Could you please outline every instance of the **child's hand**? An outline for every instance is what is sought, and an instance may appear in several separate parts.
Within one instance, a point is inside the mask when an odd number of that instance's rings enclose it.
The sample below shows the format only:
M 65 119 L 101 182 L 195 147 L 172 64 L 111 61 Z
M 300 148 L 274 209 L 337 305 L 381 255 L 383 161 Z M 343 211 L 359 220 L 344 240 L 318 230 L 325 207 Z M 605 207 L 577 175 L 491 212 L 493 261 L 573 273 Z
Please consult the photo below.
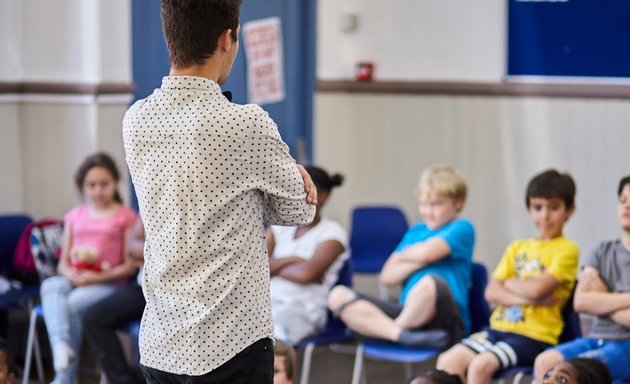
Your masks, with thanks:
M 77 287 L 90 285 L 98 282 L 99 273 L 89 270 L 74 270 L 77 271 L 72 274 L 72 278 L 70 278 L 71 283 Z
M 543 306 L 551 306 L 555 305 L 559 302 L 561 298 L 560 297 L 553 294 L 550 294 L 537 302 L 536 305 Z
M 607 292 L 608 289 L 601 279 L 599 273 L 595 268 L 591 267 L 585 267 L 580 276 L 579 282 L 580 290 L 583 291 L 596 291 Z

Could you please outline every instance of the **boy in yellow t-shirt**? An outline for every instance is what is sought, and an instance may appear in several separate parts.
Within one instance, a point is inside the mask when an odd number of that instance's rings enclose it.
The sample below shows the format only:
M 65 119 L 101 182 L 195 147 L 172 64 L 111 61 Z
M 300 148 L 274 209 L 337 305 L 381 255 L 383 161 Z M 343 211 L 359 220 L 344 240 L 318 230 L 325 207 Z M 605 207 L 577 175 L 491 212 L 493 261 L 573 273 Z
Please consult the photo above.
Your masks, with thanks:
M 563 237 L 563 227 L 574 211 L 575 184 L 570 175 L 548 170 L 534 177 L 528 185 L 526 193 L 526 208 L 539 234 L 536 238 L 514 241 L 507 248 L 493 274 L 485 293 L 486 298 L 495 308 L 491 316 L 489 329 L 472 335 L 442 354 L 438 357 L 437 368 L 459 376 L 466 382 L 473 384 L 491 382 L 494 374 L 500 370 L 515 366 L 532 365 L 537 354 L 556 344 L 563 327 L 562 310 L 573 288 L 577 271 L 579 252 L 577 244 Z

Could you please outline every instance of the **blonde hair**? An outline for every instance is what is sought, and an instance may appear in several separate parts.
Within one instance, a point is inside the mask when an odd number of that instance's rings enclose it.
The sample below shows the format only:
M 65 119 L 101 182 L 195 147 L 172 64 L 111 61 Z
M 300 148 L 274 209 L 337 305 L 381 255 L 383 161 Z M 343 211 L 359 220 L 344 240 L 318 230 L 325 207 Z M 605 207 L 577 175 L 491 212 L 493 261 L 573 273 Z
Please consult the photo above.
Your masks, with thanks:
M 289 345 L 281 341 L 276 339 L 274 346 L 274 356 L 285 357 L 284 362 L 286 375 L 288 379 L 293 379 L 295 371 L 296 361 L 296 354 L 294 349 Z
M 445 165 L 433 165 L 426 168 L 420 177 L 418 188 L 418 194 L 433 194 L 447 197 L 458 200 L 466 200 L 467 188 L 466 182 L 462 175 L 453 167 Z

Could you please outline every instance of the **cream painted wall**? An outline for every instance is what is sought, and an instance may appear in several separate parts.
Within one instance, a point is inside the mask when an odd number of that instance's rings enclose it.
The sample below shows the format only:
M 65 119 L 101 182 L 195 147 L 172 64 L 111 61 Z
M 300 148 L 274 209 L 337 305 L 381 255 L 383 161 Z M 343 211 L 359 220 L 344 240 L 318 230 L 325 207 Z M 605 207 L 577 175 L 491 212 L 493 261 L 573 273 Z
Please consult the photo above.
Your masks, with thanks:
M 120 187 L 123 196 L 128 197 L 128 187 L 121 135 L 121 120 L 132 95 L 78 95 L 2 94 L 0 100 L 0 163 L 12 165 L 1 173 L 0 213 L 26 212 L 37 218 L 54 216 L 59 217 L 79 201 L 73 182 L 73 174 L 82 159 L 88 154 L 101 149 L 112 154 L 123 171 L 123 182 Z M 0 51 L 6 54 L 0 64 L 0 81 L 12 83 L 33 82 L 82 84 L 131 83 L 131 35 L 130 16 L 131 8 L 129 0 L 58 0 L 51 2 L 36 0 L 6 0 L 0 2 Z
M 2 52 L 2 60 L 0 60 L 0 81 L 10 81 L 19 77 L 21 58 L 21 19 L 15 16 L 20 14 L 21 10 L 21 0 L 4 0 L 0 2 L 0 52 Z
M 36 217 L 60 217 L 72 207 L 82 201 L 74 184 L 74 173 L 80 163 L 88 154 L 102 150 L 112 154 L 123 172 L 124 158 L 122 147 L 121 122 L 126 106 L 99 106 L 81 103 L 60 105 L 53 103 L 30 103 L 22 105 L 20 113 L 21 125 L 22 162 L 25 170 L 24 175 L 23 205 L 24 211 Z M 124 192 L 129 188 L 125 176 L 120 191 Z
M 19 108 L 16 102 L 7 100 L 5 103 L 0 102 L 0 164 L 4 164 L 0 173 L 0 212 L 4 212 L 11 213 L 20 212 L 23 205 L 23 171 L 21 161 L 14 161 L 20 158 L 20 133 L 18 121 L 19 121 Z
M 468 179 L 470 193 L 463 215 L 472 220 L 476 227 L 478 236 L 475 257 L 491 267 L 495 265 L 508 242 L 516 238 L 533 236 L 535 231 L 524 209 L 524 188 L 534 174 L 553 166 L 574 176 L 578 188 L 576 213 L 566 227 L 566 234 L 580 244 L 583 257 L 601 240 L 617 237 L 619 232 L 615 216 L 617 183 L 622 176 L 630 173 L 627 163 L 627 144 L 630 140 L 630 102 L 611 100 L 490 97 L 364 95 L 336 93 L 321 93 L 316 96 L 315 117 L 315 162 L 334 172 L 342 172 L 347 178 L 344 186 L 335 191 L 327 210 L 327 214 L 348 226 L 351 208 L 360 204 L 394 204 L 404 209 L 410 221 L 418 221 L 414 192 L 419 174 L 425 166 L 435 163 L 447 163 L 458 167 Z
M 318 0 L 318 24 L 317 73 L 319 79 L 341 79 L 354 77 L 354 65 L 361 60 L 373 61 L 376 65 L 375 78 L 382 80 L 399 80 L 485 81 L 499 82 L 505 73 L 505 1 L 495 0 L 480 0 L 471 2 L 435 0 L 394 0 L 390 1 L 372 0 Z M 343 32 L 342 22 L 348 15 L 357 17 L 357 29 L 351 32 Z
M 26 81 L 67 82 L 73 83 L 128 82 L 131 78 L 131 70 L 130 5 L 129 0 L 57 0 L 50 2 L 35 0 L 22 0 L 20 14 L 22 27 L 21 34 L 21 79 Z

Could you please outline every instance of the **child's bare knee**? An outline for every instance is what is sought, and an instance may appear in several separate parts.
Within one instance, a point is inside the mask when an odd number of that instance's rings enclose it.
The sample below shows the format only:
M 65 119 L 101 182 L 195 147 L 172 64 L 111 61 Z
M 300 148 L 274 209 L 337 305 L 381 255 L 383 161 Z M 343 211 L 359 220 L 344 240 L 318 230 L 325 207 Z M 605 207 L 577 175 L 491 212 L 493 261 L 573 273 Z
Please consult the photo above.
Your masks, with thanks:
M 447 372 L 451 374 L 456 374 L 462 377 L 462 381 L 465 377 L 465 374 L 470 357 L 468 355 L 468 351 L 461 348 L 466 348 L 459 344 L 452 347 L 438 356 L 436 368 Z
M 453 349 L 449 349 L 439 355 L 436 364 L 436 368 L 442 370 L 449 372 L 448 369 L 455 366 L 454 362 L 456 361 L 456 351 L 453 351 Z
M 423 277 L 416 283 L 412 289 L 409 294 L 414 295 L 426 297 L 435 297 L 437 294 L 437 290 L 435 278 L 429 275 Z
M 487 353 L 483 353 L 476 356 L 471 362 L 468 368 L 468 375 L 469 381 L 474 382 L 489 382 L 494 374 L 500 367 L 500 365 L 497 359 L 493 354 Z
M 352 290 L 347 287 L 339 285 L 331 289 L 328 298 L 328 305 L 329 309 L 333 311 L 337 311 L 343 304 L 349 301 L 355 299 L 356 295 Z

